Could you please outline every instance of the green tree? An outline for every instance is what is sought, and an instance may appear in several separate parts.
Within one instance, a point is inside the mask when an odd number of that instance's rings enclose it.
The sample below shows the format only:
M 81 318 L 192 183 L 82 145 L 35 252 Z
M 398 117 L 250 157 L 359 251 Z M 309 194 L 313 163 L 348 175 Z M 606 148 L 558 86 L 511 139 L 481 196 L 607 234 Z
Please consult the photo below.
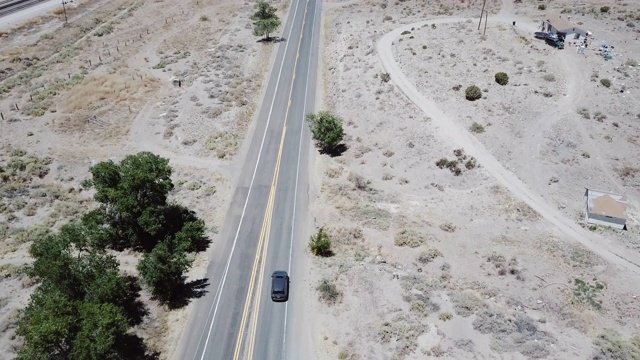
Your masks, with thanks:
M 83 303 L 79 308 L 79 316 L 81 320 L 81 324 L 78 332 L 73 342 L 71 357 L 75 359 L 88 359 L 92 360 L 105 359 L 122 359 L 127 358 L 125 353 L 120 355 L 119 339 L 124 338 L 129 327 L 126 317 L 121 308 L 112 304 L 105 304 Z
M 276 31 L 281 24 L 280 20 L 276 14 L 277 9 L 269 4 L 267 1 L 261 0 L 255 6 L 256 12 L 250 17 L 254 22 L 254 27 L 253 34 L 256 36 L 263 36 L 267 39 L 269 39 L 271 34 Z
M 120 271 L 118 261 L 112 256 L 103 251 L 94 249 L 82 250 L 75 246 L 78 235 L 82 234 L 75 222 L 64 226 L 59 234 L 52 235 L 37 240 L 32 244 L 31 253 L 34 258 L 34 262 L 27 270 L 27 274 L 40 282 L 43 286 L 60 292 L 73 301 L 97 303 L 110 303 L 121 307 L 127 313 L 129 324 L 134 325 L 140 322 L 142 316 L 146 313 L 143 304 L 138 300 L 139 290 L 135 278 L 123 275 Z
M 45 360 L 52 359 L 68 359 L 74 337 L 78 327 L 77 318 L 77 310 L 74 302 L 67 297 L 64 293 L 50 286 L 42 285 L 32 295 L 28 306 L 24 309 L 18 322 L 17 334 L 24 338 L 24 345 L 18 353 L 18 359 L 41 359 Z
M 187 257 L 187 251 L 190 245 L 186 242 L 169 239 L 157 244 L 154 249 L 141 260 L 138 265 L 138 269 L 141 275 L 143 283 L 149 287 L 154 298 L 165 304 L 170 304 L 176 300 L 184 289 L 185 279 L 184 272 L 190 267 L 192 260 Z
M 344 135 L 344 132 L 341 118 L 327 111 L 321 111 L 316 114 L 307 114 L 306 118 L 310 125 L 310 127 L 313 137 L 319 144 L 323 151 L 329 152 L 335 149 L 343 139 Z
M 141 152 L 137 154 L 128 156 L 119 164 L 109 161 L 99 163 L 91 168 L 92 179 L 85 182 L 85 186 L 95 188 L 96 192 L 94 199 L 102 204 L 100 210 L 110 228 L 112 242 L 112 246 L 117 249 L 132 248 L 141 248 L 149 251 L 162 237 L 158 235 L 166 222 L 163 209 L 166 205 L 168 194 L 174 187 L 170 177 L 172 172 L 167 159 L 148 152 Z

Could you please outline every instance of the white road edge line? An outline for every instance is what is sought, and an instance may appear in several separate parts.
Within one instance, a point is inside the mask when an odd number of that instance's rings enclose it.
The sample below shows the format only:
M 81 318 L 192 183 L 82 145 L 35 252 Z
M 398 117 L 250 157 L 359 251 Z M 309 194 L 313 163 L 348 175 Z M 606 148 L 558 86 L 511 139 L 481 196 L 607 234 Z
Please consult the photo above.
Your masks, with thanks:
M 276 97 L 283 67 L 286 58 L 290 37 L 294 26 L 298 8 L 300 1 L 297 0 L 288 36 L 286 42 L 274 92 L 273 97 L 264 131 L 256 164 L 249 187 L 245 202 L 230 254 L 223 275 L 223 279 L 219 286 L 218 291 L 216 296 L 215 307 L 213 311 L 213 315 L 202 352 L 201 360 L 204 360 L 207 348 L 217 313 L 218 308 L 220 301 L 222 290 L 226 281 L 231 261 L 234 253 L 238 238 L 240 229 L 242 225 L 248 203 L 253 185 L 257 172 L 258 167 L 260 163 L 261 156 L 269 126 L 270 120 Z
M 306 115 L 307 98 L 311 63 L 311 54 L 313 46 L 315 22 L 318 5 L 318 0 L 316 0 L 311 27 L 311 39 L 309 57 L 306 81 L 302 120 L 303 123 L 300 132 L 300 136 L 298 154 L 296 173 L 296 179 L 294 191 L 294 196 L 292 220 L 291 228 L 290 245 L 288 268 L 289 275 L 291 271 L 291 264 L 293 244 L 297 198 L 299 181 L 299 174 L 304 128 L 304 122 Z M 286 338 L 288 311 L 288 301 L 285 305 L 285 311 L 283 335 L 282 354 L 282 359 L 286 360 Z M 303 30 L 302 37 L 304 34 L 304 28 Z

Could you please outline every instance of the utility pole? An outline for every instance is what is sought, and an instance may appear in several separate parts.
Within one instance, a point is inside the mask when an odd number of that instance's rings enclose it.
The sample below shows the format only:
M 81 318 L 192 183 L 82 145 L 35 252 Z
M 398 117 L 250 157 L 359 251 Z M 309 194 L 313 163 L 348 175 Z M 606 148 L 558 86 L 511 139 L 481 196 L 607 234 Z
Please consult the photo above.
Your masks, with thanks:
M 65 24 L 69 23 L 68 22 L 66 10 L 65 4 L 66 4 L 64 0 L 62 0 L 63 10 L 65 17 Z
M 486 1 L 487 0 L 484 0 L 481 13 L 480 19 L 478 27 L 478 30 L 480 30 L 481 20 L 482 22 L 482 16 L 484 12 Z
M 485 23 L 483 36 L 486 36 L 486 31 L 488 19 L 488 11 L 486 11 L 485 14 Z

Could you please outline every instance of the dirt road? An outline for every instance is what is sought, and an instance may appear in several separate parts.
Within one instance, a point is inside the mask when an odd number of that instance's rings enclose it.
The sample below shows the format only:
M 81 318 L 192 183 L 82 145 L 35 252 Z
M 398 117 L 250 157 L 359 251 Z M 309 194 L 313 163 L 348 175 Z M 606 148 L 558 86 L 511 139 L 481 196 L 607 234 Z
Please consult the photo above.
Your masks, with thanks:
M 558 231 L 580 243 L 611 264 L 628 269 L 636 273 L 640 273 L 640 255 L 634 253 L 612 241 L 591 233 L 580 226 L 547 203 L 542 197 L 500 163 L 484 146 L 480 141 L 462 126 L 439 108 L 435 102 L 424 97 L 402 72 L 398 64 L 393 57 L 392 46 L 393 41 L 404 31 L 409 30 L 413 27 L 421 27 L 427 25 L 460 22 L 469 20 L 465 18 L 451 18 L 426 21 L 404 25 L 383 36 L 376 46 L 383 67 L 391 76 L 391 81 L 396 84 L 409 100 L 428 116 L 432 118 L 433 123 L 437 125 L 438 131 L 435 135 L 444 139 L 454 147 L 462 147 L 469 154 L 475 157 L 488 173 L 509 190 L 515 197 L 520 199 L 529 205 L 543 217 L 555 226 Z M 513 5 L 511 1 L 505 0 L 500 14 L 489 20 L 511 23 L 517 17 L 511 16 L 513 9 Z M 570 87 L 566 98 L 559 105 L 574 102 L 579 93 L 575 88 Z M 535 24 L 531 22 L 527 24 L 526 20 L 521 20 L 523 26 L 532 32 L 535 28 Z M 551 114 L 559 115 L 561 112 L 551 110 Z M 556 119 L 549 119 L 550 124 Z

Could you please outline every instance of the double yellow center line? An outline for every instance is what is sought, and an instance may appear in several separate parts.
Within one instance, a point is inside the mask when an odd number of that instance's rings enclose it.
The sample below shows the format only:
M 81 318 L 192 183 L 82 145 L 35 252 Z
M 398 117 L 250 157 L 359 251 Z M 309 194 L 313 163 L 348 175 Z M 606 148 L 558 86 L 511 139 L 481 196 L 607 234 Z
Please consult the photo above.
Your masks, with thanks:
M 303 36 L 301 34 L 296 54 L 296 61 L 294 65 L 293 74 L 282 133 L 281 140 L 276 162 L 275 171 L 270 190 L 255 258 L 253 264 L 249 286 L 246 297 L 239 330 L 235 346 L 234 355 L 233 359 L 238 360 L 242 354 L 246 329 L 252 302 L 254 307 L 251 330 L 249 337 L 249 345 L 247 351 L 247 358 L 252 360 L 253 356 L 260 308 L 260 302 L 262 294 L 263 282 L 265 275 L 266 258 L 270 236 L 271 224 L 275 202 L 275 198 L 286 132 L 286 126 L 291 105 L 291 99 L 300 50 Z M 305 24 L 309 1 L 306 1 L 305 10 L 301 30 L 303 33 Z M 251 301 L 256 283 L 256 277 L 258 277 L 257 294 L 253 301 Z M 260 271 L 257 270 L 260 264 Z

